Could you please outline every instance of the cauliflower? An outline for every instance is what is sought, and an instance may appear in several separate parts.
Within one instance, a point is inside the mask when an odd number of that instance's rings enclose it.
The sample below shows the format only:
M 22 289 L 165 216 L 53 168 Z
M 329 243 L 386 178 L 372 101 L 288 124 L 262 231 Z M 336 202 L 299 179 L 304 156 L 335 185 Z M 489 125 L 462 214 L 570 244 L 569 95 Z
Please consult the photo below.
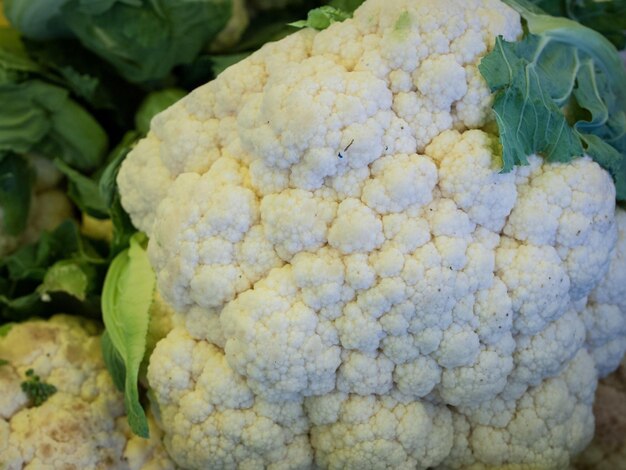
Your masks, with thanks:
M 71 203 L 64 192 L 57 188 L 62 178 L 61 174 L 50 160 L 34 155 L 26 155 L 35 172 L 35 181 L 30 210 L 28 216 L 26 228 L 21 234 L 15 236 L 3 233 L 2 229 L 4 217 L 2 208 L 0 206 L 0 257 L 9 254 L 21 246 L 37 241 L 42 232 L 53 230 L 60 222 L 73 216 L 73 208 Z
M 136 226 L 150 235 L 148 251 L 162 297 L 174 308 L 174 329 L 158 343 L 149 361 L 148 380 L 160 409 L 168 453 L 183 468 L 355 469 L 414 468 L 564 468 L 592 439 L 594 424 L 592 405 L 597 379 L 617 366 L 626 348 L 624 274 L 626 219 L 615 207 L 615 187 L 610 175 L 586 155 L 568 164 L 551 163 L 531 154 L 528 165 L 501 174 L 498 138 L 490 130 L 492 95 L 476 67 L 500 35 L 512 41 L 522 33 L 519 15 L 497 0 L 446 1 L 368 0 L 346 21 L 319 32 L 306 29 L 266 46 L 154 118 L 150 132 L 123 162 L 118 179 L 123 204 Z
M 133 436 L 127 426 L 122 395 L 115 388 L 102 360 L 98 327 L 93 322 L 65 315 L 57 315 L 48 320 L 35 320 L 13 326 L 5 337 L 0 337 L 0 357 L 8 362 L 0 367 L 0 387 L 3 391 L 0 401 L 0 466 L 4 469 L 37 468 L 45 469 L 62 468 L 170 469 L 174 468 L 160 441 L 161 435 L 157 427 L 151 422 L 152 435 L 150 441 Z M 29 369 L 57 390 L 41 406 L 31 407 L 27 396 L 19 386 Z

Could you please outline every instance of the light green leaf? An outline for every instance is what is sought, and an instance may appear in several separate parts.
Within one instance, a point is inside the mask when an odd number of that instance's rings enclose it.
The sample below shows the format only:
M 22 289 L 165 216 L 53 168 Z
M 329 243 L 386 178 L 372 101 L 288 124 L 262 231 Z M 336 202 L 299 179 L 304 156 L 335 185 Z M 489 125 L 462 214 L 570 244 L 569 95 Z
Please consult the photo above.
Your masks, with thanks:
M 68 260 L 63 260 L 56 263 L 49 268 L 44 277 L 42 284 L 38 287 L 38 291 L 42 296 L 54 292 L 64 292 L 82 301 L 86 299 L 87 293 L 90 283 L 90 279 L 96 275 L 93 269 L 89 270 L 87 265 L 83 267 L 74 261 Z
M 145 413 L 139 401 L 138 386 L 138 372 L 146 349 L 146 339 L 149 323 L 149 310 L 152 302 L 155 285 L 155 276 L 150 265 L 146 252 L 142 245 L 145 240 L 145 235 L 137 234 L 130 238 L 130 247 L 118 255 L 111 264 L 104 283 L 102 298 L 103 318 L 107 333 L 113 346 L 119 355 L 125 367 L 125 402 L 129 424 L 134 433 L 147 438 L 149 433 Z
M 333 22 L 341 22 L 351 17 L 353 12 L 347 12 L 329 5 L 325 5 L 310 11 L 309 12 L 306 20 L 302 20 L 290 23 L 290 25 L 299 28 L 309 27 L 318 30 L 322 30 L 328 28 Z

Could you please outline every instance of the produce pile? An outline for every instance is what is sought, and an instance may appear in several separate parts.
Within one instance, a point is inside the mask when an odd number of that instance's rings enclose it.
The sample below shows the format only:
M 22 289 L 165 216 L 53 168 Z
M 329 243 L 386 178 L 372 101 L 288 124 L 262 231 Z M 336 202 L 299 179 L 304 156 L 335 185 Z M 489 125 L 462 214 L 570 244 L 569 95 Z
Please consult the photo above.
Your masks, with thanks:
M 321 5 L 305 1 L 174 0 L 3 0 L 7 22 L 0 27 L 0 389 L 0 468 L 63 468 L 361 469 L 618 468 L 625 466 L 623 361 L 626 345 L 626 71 L 618 52 L 626 47 L 626 6 L 623 1 L 477 0 L 335 0 Z

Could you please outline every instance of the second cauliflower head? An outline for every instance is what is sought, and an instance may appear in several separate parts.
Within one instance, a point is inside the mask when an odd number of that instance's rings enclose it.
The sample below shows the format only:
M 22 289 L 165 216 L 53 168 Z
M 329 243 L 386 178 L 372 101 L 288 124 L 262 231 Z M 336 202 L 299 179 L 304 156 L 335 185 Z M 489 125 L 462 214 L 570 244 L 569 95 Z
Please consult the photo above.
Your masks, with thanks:
M 95 322 L 68 315 L 55 315 L 48 320 L 36 319 L 13 325 L 8 332 L 0 336 L 0 357 L 4 362 L 0 367 L 0 467 L 5 470 L 32 469 L 52 470 L 61 468 L 139 470 L 173 470 L 174 465 L 168 457 L 160 440 L 161 434 L 151 418 L 151 438 L 146 440 L 132 434 L 126 422 L 123 396 L 115 387 L 105 367 L 101 351 L 100 328 Z M 29 371 L 47 386 L 53 386 L 53 391 L 43 403 L 32 403 L 22 385 Z
M 136 226 L 150 235 L 149 252 L 161 295 L 176 310 L 174 331 L 158 343 L 149 363 L 148 379 L 161 412 L 168 452 L 184 468 L 354 469 L 479 468 L 510 465 L 514 468 L 563 468 L 591 439 L 594 426 L 592 405 L 597 379 L 617 368 L 626 348 L 626 315 L 624 269 L 626 218 L 620 211 L 616 219 L 615 188 L 609 174 L 585 155 L 569 164 L 550 164 L 533 155 L 529 165 L 500 174 L 499 146 L 490 111 L 492 97 L 476 66 L 500 36 L 513 41 L 522 33 L 519 15 L 498 0 L 368 0 L 346 21 L 319 32 L 306 29 L 266 46 L 154 118 L 150 134 L 131 152 L 117 176 L 123 204 Z

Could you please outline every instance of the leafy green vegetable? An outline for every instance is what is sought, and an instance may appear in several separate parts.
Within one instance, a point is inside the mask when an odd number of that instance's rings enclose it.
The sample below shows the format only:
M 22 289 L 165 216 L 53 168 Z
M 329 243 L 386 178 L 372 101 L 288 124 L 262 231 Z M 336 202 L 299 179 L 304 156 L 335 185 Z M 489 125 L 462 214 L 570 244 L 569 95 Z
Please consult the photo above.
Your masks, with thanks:
M 69 97 L 69 93 L 63 88 L 37 80 L 31 80 L 21 83 L 0 83 L 0 101 L 3 105 L 0 111 L 0 151 L 12 151 L 16 153 L 34 152 L 51 157 L 57 156 L 73 167 L 86 171 L 94 169 L 100 164 L 108 143 L 106 134 L 94 118 Z
M 55 160 L 55 164 L 60 171 L 65 174 L 68 180 L 68 195 L 81 211 L 98 218 L 106 218 L 108 214 L 108 208 L 105 203 L 101 198 L 97 182 L 90 178 L 73 169 L 60 160 Z
M 364 0 L 331 0 L 328 4 L 311 10 L 307 13 L 307 19 L 290 23 L 290 25 L 299 28 L 309 27 L 314 29 L 321 30 L 328 28 L 333 22 L 341 22 L 351 17 L 356 9 L 362 4 Z
M 40 377 L 34 373 L 33 369 L 28 369 L 26 372 L 26 380 L 21 383 L 21 389 L 28 397 L 34 406 L 38 407 L 46 401 L 52 395 L 57 392 L 57 388 L 53 385 L 41 381 Z
M 31 201 L 32 189 L 34 174 L 27 161 L 20 156 L 12 153 L 0 153 L 0 208 L 2 212 L 0 219 L 2 222 L 2 231 L 9 235 L 16 236 L 23 232 L 27 224 Z
M 330 5 L 324 5 L 309 12 L 306 20 L 302 20 L 291 23 L 289 25 L 299 28 L 309 27 L 314 29 L 321 30 L 328 28 L 333 22 L 341 22 L 351 17 L 352 13 L 341 10 Z
M 124 135 L 122 139 L 109 155 L 107 164 L 99 176 L 98 187 L 101 198 L 107 206 L 111 206 L 117 193 L 116 178 L 121 164 L 134 145 L 141 135 L 135 131 L 129 131 Z
M 231 0 L 162 0 L 112 1 L 68 0 L 61 8 L 63 20 L 83 45 L 113 65 L 124 78 L 133 83 L 149 82 L 164 79 L 175 65 L 191 62 L 208 42 L 222 30 L 230 18 L 232 9 Z
M 29 73 L 42 73 L 43 71 L 28 55 L 17 31 L 9 28 L 0 27 L 0 83 L 14 79 L 17 80 L 22 76 Z
M 495 95 L 493 107 L 500 134 L 503 151 L 503 170 L 508 171 L 515 165 L 527 163 L 526 156 L 537 152 L 549 161 L 567 162 L 586 153 L 612 174 L 615 181 L 618 200 L 626 200 L 626 71 L 614 47 L 598 33 L 565 18 L 555 18 L 540 13 L 518 0 L 506 0 L 508 4 L 517 9 L 526 21 L 529 32 L 520 42 L 509 43 L 499 38 L 493 51 L 482 60 L 479 70 Z
M 67 0 L 4 0 L 4 11 L 5 15 L 12 25 L 29 37 L 36 39 L 48 39 L 70 34 L 69 31 L 65 25 L 60 14 L 60 8 Z
M 10 363 L 7 360 L 0 358 L 0 367 L 6 365 Z
M 90 285 L 96 277 L 95 269 L 88 264 L 70 260 L 61 260 L 50 267 L 46 272 L 42 283 L 37 290 L 43 296 L 55 292 L 64 292 L 82 301 L 86 300 Z
M 72 311 L 76 313 L 90 316 L 99 314 L 99 292 L 107 264 L 106 248 L 101 247 L 81 234 L 75 221 L 68 220 L 60 225 L 52 232 L 44 232 L 36 243 L 22 247 L 14 253 L 0 260 L 0 320 L 5 319 L 21 320 L 34 316 L 45 316 L 64 311 Z
M 113 345 L 113 344 L 107 331 L 105 330 L 102 335 L 101 340 L 101 345 L 104 361 L 116 387 L 120 392 L 124 392 L 126 379 L 126 369 L 122 358 Z
M 120 197 L 117 188 L 116 178 L 121 164 L 126 156 L 140 136 L 139 132 L 131 131 L 126 133 L 122 140 L 111 153 L 109 157 L 109 162 L 100 175 L 98 183 L 100 198 L 108 208 L 108 214 L 113 224 L 113 238 L 109 247 L 109 258 L 111 259 L 116 256 L 119 252 L 128 247 L 130 238 L 136 231 L 128 215 L 121 206 Z
M 626 48 L 626 1 L 621 0 L 529 0 L 533 3 L 549 14 L 555 16 L 563 16 L 567 17 L 601 33 L 620 50 Z
M 16 153 L 36 152 L 51 158 L 60 158 L 72 167 L 86 171 L 95 169 L 101 162 L 107 146 L 107 135 L 98 122 L 81 106 L 72 99 L 68 91 L 61 86 L 61 81 L 36 63 L 30 58 L 15 31 L 5 28 L 0 28 L 0 108 L 0 152 L 10 151 Z
M 130 428 L 139 436 L 148 437 L 148 427 L 145 413 L 139 401 L 138 382 L 139 368 L 143 358 L 146 346 L 146 339 L 149 323 L 149 309 L 152 303 L 155 284 L 155 276 L 150 265 L 146 252 L 142 245 L 145 241 L 145 236 L 136 233 L 130 240 L 130 247 L 118 255 L 111 264 L 104 283 L 102 297 L 103 318 L 107 336 L 102 344 L 109 349 L 104 351 L 112 375 L 120 382 L 120 359 L 124 366 L 124 382 L 125 402 Z M 119 358 L 110 351 L 109 340 Z
M 150 123 L 153 117 L 179 100 L 187 94 L 187 91 L 177 88 L 166 88 L 149 94 L 140 105 L 135 116 L 135 127 L 138 132 L 143 135 L 147 134 L 150 128 Z
M 132 127 L 132 119 L 143 93 L 138 87 L 131 84 L 119 77 L 113 67 L 85 48 L 75 39 L 56 39 L 43 41 L 24 40 L 24 45 L 29 57 L 38 65 L 47 71 L 76 97 L 83 101 L 94 111 L 99 111 L 96 118 L 107 127 L 110 122 L 123 131 Z

